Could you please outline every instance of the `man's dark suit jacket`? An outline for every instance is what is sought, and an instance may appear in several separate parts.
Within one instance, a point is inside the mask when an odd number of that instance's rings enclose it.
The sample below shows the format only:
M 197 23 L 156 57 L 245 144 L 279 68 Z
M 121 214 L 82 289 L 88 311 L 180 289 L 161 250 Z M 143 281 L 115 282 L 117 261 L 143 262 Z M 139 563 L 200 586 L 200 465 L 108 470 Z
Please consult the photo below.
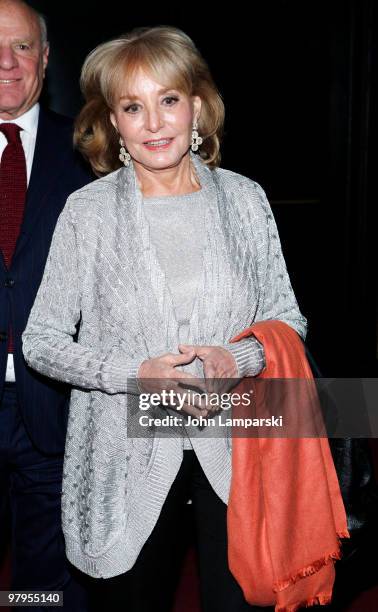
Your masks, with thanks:
M 0 399 L 4 382 L 7 357 L 7 336 L 11 320 L 14 338 L 14 360 L 18 401 L 26 429 L 32 441 L 39 450 L 48 454 L 61 453 L 64 449 L 68 411 L 69 388 L 39 375 L 27 366 L 22 355 L 21 335 L 25 329 L 29 314 L 41 281 L 55 225 L 69 195 L 95 178 L 79 155 L 74 151 L 72 141 L 72 120 L 41 108 L 40 112 L 34 156 L 23 221 L 10 269 L 6 269 L 3 259 L 0 254 Z

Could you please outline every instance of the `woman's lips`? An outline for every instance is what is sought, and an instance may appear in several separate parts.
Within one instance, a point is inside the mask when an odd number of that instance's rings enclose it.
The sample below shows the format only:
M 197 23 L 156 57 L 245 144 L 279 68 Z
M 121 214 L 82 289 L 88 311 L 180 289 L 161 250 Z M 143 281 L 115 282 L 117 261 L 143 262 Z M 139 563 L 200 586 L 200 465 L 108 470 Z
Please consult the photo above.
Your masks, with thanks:
M 162 137 L 162 139 L 154 140 L 147 141 L 143 143 L 146 148 L 151 151 L 159 151 L 167 149 L 169 147 L 173 140 L 173 138 L 167 138 L 163 139 Z

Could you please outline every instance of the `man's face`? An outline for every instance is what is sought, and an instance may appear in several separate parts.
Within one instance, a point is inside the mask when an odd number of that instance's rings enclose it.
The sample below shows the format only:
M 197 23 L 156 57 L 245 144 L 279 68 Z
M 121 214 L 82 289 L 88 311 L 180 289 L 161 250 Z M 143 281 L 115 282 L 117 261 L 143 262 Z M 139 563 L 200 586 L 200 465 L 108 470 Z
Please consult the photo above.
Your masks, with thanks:
M 28 7 L 16 1 L 8 0 L 0 0 L 0 117 L 4 120 L 14 119 L 26 112 L 37 102 L 41 92 L 46 67 L 48 59 L 48 46 L 42 48 L 40 29 L 38 21 Z

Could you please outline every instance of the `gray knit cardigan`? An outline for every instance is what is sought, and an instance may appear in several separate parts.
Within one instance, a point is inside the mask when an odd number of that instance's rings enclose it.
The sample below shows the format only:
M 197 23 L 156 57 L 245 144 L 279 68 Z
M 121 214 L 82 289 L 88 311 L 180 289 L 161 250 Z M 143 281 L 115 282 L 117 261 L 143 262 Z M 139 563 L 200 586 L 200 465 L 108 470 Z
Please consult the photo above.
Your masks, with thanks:
M 183 453 L 182 438 L 128 437 L 128 414 L 138 409 L 135 382 L 137 370 L 143 360 L 170 351 L 177 353 L 178 329 L 170 293 L 149 236 L 149 227 L 143 212 L 143 200 L 132 164 L 96 181 L 72 194 L 58 220 L 42 282 L 23 337 L 25 361 L 42 374 L 72 384 L 63 479 L 62 514 L 67 556 L 73 564 L 91 576 L 108 578 L 130 570 L 157 520 L 162 506 L 181 464 Z M 204 345 L 223 345 L 255 321 L 280 318 L 304 337 L 307 323 L 300 313 L 289 280 L 276 227 L 269 204 L 261 187 L 249 179 L 224 169 L 209 170 L 198 157 L 192 156 L 198 179 L 213 192 L 205 214 L 205 241 L 203 275 L 196 294 L 189 330 L 189 343 Z M 190 435 L 193 447 L 212 486 L 221 499 L 227 504 L 231 477 L 231 450 L 228 438 L 207 438 L 205 427 L 200 435 Z M 72 339 L 80 320 L 78 342 Z

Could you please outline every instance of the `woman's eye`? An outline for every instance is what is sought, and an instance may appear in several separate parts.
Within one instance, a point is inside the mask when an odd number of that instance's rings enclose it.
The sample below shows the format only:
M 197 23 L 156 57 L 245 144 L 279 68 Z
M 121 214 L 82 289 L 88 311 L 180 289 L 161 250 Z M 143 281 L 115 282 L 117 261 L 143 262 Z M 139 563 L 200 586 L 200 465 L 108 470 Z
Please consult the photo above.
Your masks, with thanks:
M 125 108 L 125 111 L 132 114 L 132 113 L 136 113 L 139 109 L 139 105 L 135 104 L 131 104 Z
M 169 106 L 173 106 L 178 100 L 178 97 L 176 96 L 166 96 L 163 101 L 165 105 Z

